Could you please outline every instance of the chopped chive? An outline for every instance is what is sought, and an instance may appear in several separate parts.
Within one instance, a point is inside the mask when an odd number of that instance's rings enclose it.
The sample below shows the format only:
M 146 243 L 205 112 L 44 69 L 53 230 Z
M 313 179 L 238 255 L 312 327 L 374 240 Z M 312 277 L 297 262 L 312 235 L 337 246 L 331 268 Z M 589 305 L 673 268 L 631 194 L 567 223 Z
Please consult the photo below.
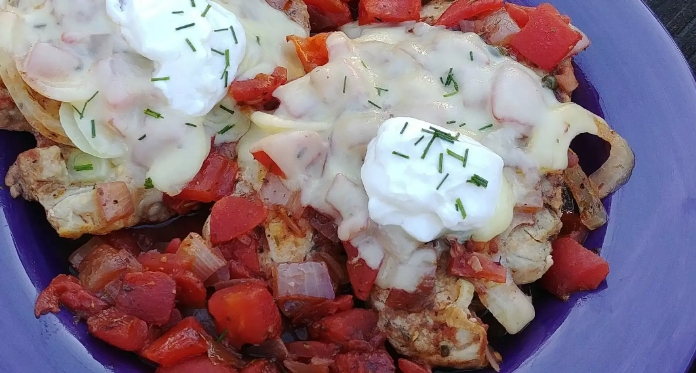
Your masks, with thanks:
M 170 77 L 160 77 L 156 78 L 151 78 L 152 83 L 153 82 L 160 81 L 166 81 L 170 80 Z
M 195 0 L 191 0 L 191 5 L 192 7 L 196 7 Z
M 223 86 L 228 87 L 228 82 L 229 84 L 228 77 L 228 71 L 225 71 L 224 73 L 225 85 Z
M 466 126 L 466 122 L 463 123 L 459 125 L 460 128 Z
M 222 52 L 213 48 L 210 49 L 215 53 L 219 54 L 220 55 L 224 55 L 222 56 L 226 55 Z
M 231 124 L 233 125 L 228 125 L 226 126 L 217 133 L 221 135 L 227 132 L 232 129 L 235 125 L 236 124 Z
M 445 86 L 449 86 L 452 82 L 454 80 L 453 73 L 453 68 L 451 67 L 448 72 L 447 79 L 445 82 Z
M 418 145 L 424 138 L 425 136 L 424 135 L 420 137 L 419 140 L 418 139 L 414 145 Z
M 437 136 L 433 135 L 427 145 L 421 157 L 421 159 L 425 159 L 426 156 L 430 148 L 436 137 Z
M 375 87 L 376 91 L 377 89 L 378 96 L 381 96 L 381 93 L 382 91 L 387 92 L 390 90 L 378 87 Z
M 185 39 L 187 43 L 194 53 L 195 51 L 196 53 L 196 49 L 192 43 L 187 37 L 186 39 Z
M 457 82 L 455 80 L 453 84 L 455 90 L 452 92 L 444 95 L 442 96 L 446 98 L 451 97 L 459 93 L 459 87 Z
M 229 29 L 230 29 L 234 39 L 236 45 L 237 43 L 238 45 L 238 40 L 236 34 L 236 33 L 233 26 L 230 26 Z
M 230 65 L 230 60 L 229 49 L 226 49 L 224 53 L 225 53 L 225 57 L 226 67 L 229 67 Z
M 455 202 L 455 207 L 456 211 L 459 211 L 459 207 Z
M 381 109 L 383 108 L 373 102 L 369 100 L 368 99 L 368 103 L 375 107 L 379 109 Z
M 144 184 L 144 188 L 146 189 L 150 189 L 154 188 L 154 186 L 151 178 L 149 177 L 145 180 Z
M 473 61 L 474 61 L 473 51 L 470 51 L 470 60 Z
M 194 23 L 189 23 L 191 24 L 184 25 L 176 28 L 175 30 L 180 30 L 185 29 L 191 27 L 192 27 L 196 24 Z
M 217 339 L 218 344 L 219 343 L 222 342 L 228 331 L 227 330 L 228 329 L 223 330 L 222 332 Z
M 91 121 L 91 136 L 92 138 L 96 138 L 96 130 L 95 121 L 93 118 Z
M 459 211 L 462 217 L 462 219 L 466 219 L 466 212 L 463 206 L 460 198 L 456 198 L 458 199 L 455 201 L 457 208 L 458 206 L 458 211 Z
M 445 84 L 445 82 L 443 78 L 444 77 L 440 77 L 440 80 L 443 85 Z
M 343 93 L 346 93 L 347 77 L 348 76 L 344 76 L 343 89 Z
M 479 187 L 482 187 L 487 188 L 488 182 L 489 181 L 476 174 L 474 174 L 467 182 L 475 185 Z
M 154 118 L 159 119 L 163 118 L 163 116 L 161 114 L 154 111 L 150 109 L 145 109 L 143 113 Z
M 440 153 L 439 157 L 438 172 L 441 173 L 443 172 L 443 164 L 444 154 L 442 153 Z
M 80 171 L 90 171 L 94 169 L 93 164 L 89 163 L 90 164 L 78 165 L 74 165 L 74 170 L 79 172 Z
M 449 176 L 449 173 L 447 173 L 440 183 L 438 185 L 436 189 L 437 190 L 441 189 L 440 188 L 444 183 Z
M 188 126 L 193 127 L 197 127 L 197 125 L 190 123 L 186 122 L 185 125 Z
M 80 116 L 80 119 L 83 119 L 87 104 L 93 100 L 91 99 L 94 99 L 99 92 L 100 91 L 96 91 L 84 104 L 81 112 L 73 105 L 71 105 L 75 111 L 77 111 Z
M 140 141 L 146 138 L 147 135 L 145 134 L 139 138 L 137 139 Z
M 400 134 L 403 134 L 407 127 L 409 123 L 407 122 L 406 121 L 401 131 L 400 130 Z
M 181 11 L 173 11 L 172 14 L 182 14 L 185 12 Z
M 479 131 L 482 131 L 489 128 L 493 127 L 493 124 L 489 124 L 483 127 L 479 128 Z
M 469 151 L 468 147 L 465 151 L 463 165 L 463 167 L 466 167 L 468 158 Z
M 213 31 L 215 32 L 221 32 L 226 31 L 229 29 L 227 28 L 223 28 L 221 29 L 217 29 Z
M 364 60 L 361 59 L 361 62 L 364 67 L 367 68 L 367 66 L 364 61 Z
M 449 121 L 445 123 L 449 124 L 453 124 L 457 122 L 455 121 Z
M 211 7 L 211 6 L 212 5 L 208 4 L 205 9 L 203 13 L 202 12 L 201 17 L 206 17 L 207 14 Z
M 465 167 L 467 162 L 469 149 L 466 149 L 465 152 L 464 156 L 462 156 L 456 153 L 449 149 L 446 150 L 446 151 L 448 155 L 462 162 L 464 168 Z
M 392 154 L 406 159 L 410 159 L 410 156 L 404 154 L 396 151 L 393 151 Z
M 219 105 L 219 108 L 227 112 L 232 115 L 236 114 L 235 113 L 234 111 L 222 105 Z
M 258 45 L 260 45 L 260 36 L 256 36 L 256 40 Z

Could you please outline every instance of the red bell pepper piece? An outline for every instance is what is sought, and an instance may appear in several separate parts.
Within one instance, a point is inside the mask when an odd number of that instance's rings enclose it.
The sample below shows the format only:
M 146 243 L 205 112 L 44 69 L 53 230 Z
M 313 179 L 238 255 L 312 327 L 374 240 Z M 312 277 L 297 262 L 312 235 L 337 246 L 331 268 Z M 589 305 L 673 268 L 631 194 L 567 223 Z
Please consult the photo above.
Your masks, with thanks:
M 326 41 L 329 35 L 328 33 L 321 33 L 310 37 L 304 38 L 292 35 L 287 37 L 287 40 L 294 44 L 297 54 L 303 66 L 306 73 L 308 73 L 317 67 L 325 65 L 329 60 L 329 53 L 327 48 Z
M 273 92 L 279 87 L 287 83 L 287 69 L 283 67 L 276 67 L 271 75 L 261 73 L 256 75 L 253 79 L 232 82 L 229 87 L 228 91 L 232 98 L 238 103 L 242 105 L 249 105 L 261 110 L 273 109 L 278 103 L 277 99 L 273 96 Z
M 457 276 L 468 279 L 482 279 L 500 283 L 506 282 L 506 269 L 498 263 L 496 263 L 487 255 L 475 252 L 471 253 L 465 252 L 458 256 L 451 258 L 448 267 L 448 272 L 450 275 Z
M 282 330 L 282 324 L 280 314 L 271 294 L 265 286 L 250 282 L 238 284 L 218 291 L 211 297 L 208 303 L 209 312 L 215 320 L 219 331 L 227 330 L 226 337 L 233 347 L 239 348 L 244 344 L 260 344 L 269 339 L 279 337 Z
M 609 266 L 607 262 L 598 255 L 584 247 L 570 237 L 561 237 L 554 241 L 552 254 L 553 264 L 540 281 L 541 285 L 548 291 L 562 299 L 567 300 L 570 294 L 580 291 L 593 290 L 597 288 L 601 282 L 605 280 L 609 273 Z
M 398 23 L 408 21 L 416 21 L 420 19 L 421 5 L 421 0 L 360 0 L 358 18 L 359 25 L 363 25 L 377 23 Z
M 205 337 L 206 333 L 201 325 L 194 317 L 191 316 L 184 319 L 159 338 L 145 347 L 140 354 L 144 357 L 163 366 L 167 366 L 175 364 L 187 358 L 199 355 L 204 354 L 208 351 L 208 344 Z
M 169 320 L 173 311 L 176 292 L 176 284 L 169 275 L 159 272 L 148 272 L 143 272 L 129 273 L 124 276 L 121 289 L 116 298 L 116 307 L 127 314 L 135 316 L 148 323 L 158 325 L 165 325 Z
M 364 300 L 368 299 L 372 288 L 376 280 L 378 273 L 378 269 L 374 269 L 368 266 L 364 259 L 358 257 L 359 253 L 357 249 L 353 245 L 348 242 L 343 242 L 344 247 L 348 256 L 348 260 L 346 265 L 350 281 L 352 285 L 355 296 L 359 299 Z
M 267 211 L 263 204 L 258 198 L 252 197 L 229 196 L 221 199 L 213 206 L 210 217 L 210 240 L 213 245 L 217 245 L 234 239 L 250 231 L 264 221 L 267 216 Z
M 234 192 L 236 175 L 238 170 L 237 164 L 225 156 L 213 150 L 204 161 L 201 168 L 194 178 L 185 186 L 181 193 L 172 197 L 168 204 L 172 208 L 176 211 L 185 213 L 191 210 L 194 206 L 190 202 L 197 202 L 208 203 L 216 201 L 226 196 L 230 195 Z
M 136 317 L 129 315 L 115 308 L 109 308 L 91 317 L 87 320 L 88 330 L 94 336 L 114 346 L 126 351 L 137 351 L 143 348 L 148 340 L 148 327 L 145 321 L 141 320 Z
M 510 47 L 517 53 L 534 64 L 545 70 L 549 71 L 553 69 L 570 53 L 573 48 L 582 38 L 581 34 L 571 28 L 551 4 L 542 4 L 529 15 L 529 21 L 521 31 L 513 35 L 510 40 Z
M 504 4 L 503 0 L 458 0 L 445 11 L 436 22 L 435 25 L 450 28 L 458 26 L 460 21 L 465 20 L 469 20 L 502 8 Z

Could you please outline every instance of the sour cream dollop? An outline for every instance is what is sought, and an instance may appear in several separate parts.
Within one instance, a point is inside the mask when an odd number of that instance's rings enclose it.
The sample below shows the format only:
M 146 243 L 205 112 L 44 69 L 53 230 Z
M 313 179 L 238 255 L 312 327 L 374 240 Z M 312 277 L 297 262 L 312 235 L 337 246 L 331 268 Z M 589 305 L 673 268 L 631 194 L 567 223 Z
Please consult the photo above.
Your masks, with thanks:
M 155 69 L 152 79 L 168 100 L 171 107 L 191 116 L 205 116 L 225 95 L 228 84 L 234 80 L 239 66 L 245 54 L 246 42 L 245 31 L 235 14 L 213 1 L 199 1 L 195 8 L 190 0 L 107 0 L 107 13 L 114 22 L 120 25 L 123 37 L 134 50 L 155 63 Z
M 370 218 L 380 225 L 398 225 L 420 242 L 432 241 L 448 232 L 470 232 L 483 226 L 494 215 L 503 182 L 503 160 L 495 153 L 471 138 L 421 120 L 408 117 L 396 117 L 386 121 L 380 126 L 376 137 L 369 144 L 360 175 L 369 198 L 368 207 Z

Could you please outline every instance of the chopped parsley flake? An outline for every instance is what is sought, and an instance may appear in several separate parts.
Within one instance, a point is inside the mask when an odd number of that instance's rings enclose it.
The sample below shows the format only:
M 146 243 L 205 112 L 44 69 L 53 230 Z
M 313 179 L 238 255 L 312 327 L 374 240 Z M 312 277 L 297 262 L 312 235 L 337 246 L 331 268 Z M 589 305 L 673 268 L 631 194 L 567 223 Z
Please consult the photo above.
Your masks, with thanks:
M 146 189 L 150 189 L 154 188 L 154 186 L 151 178 L 149 177 L 145 180 L 144 184 L 144 188 Z

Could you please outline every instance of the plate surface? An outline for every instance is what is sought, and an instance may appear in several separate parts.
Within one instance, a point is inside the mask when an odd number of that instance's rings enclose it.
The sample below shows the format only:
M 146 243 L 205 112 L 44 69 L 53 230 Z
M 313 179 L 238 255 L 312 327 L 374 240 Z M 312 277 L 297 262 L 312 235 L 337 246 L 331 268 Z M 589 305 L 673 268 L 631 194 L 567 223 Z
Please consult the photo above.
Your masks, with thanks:
M 636 154 L 636 167 L 631 181 L 607 202 L 611 215 L 606 230 L 595 234 L 589 243 L 602 247 L 601 254 L 612 266 L 605 289 L 598 292 L 578 295 L 565 304 L 547 297 L 536 301 L 537 317 L 529 327 L 500 346 L 505 360 L 501 371 L 521 373 L 558 372 L 578 373 L 597 372 L 686 372 L 696 350 L 696 322 L 692 316 L 695 311 L 696 265 L 696 85 L 686 63 L 669 36 L 647 8 L 637 0 L 591 1 L 551 0 L 561 12 L 571 15 L 574 24 L 588 34 L 594 44 L 576 59 L 581 86 L 573 100 L 605 117 L 612 127 L 626 138 Z M 152 370 L 132 355 L 120 352 L 87 335 L 84 323 L 76 325 L 68 311 L 36 320 L 33 315 L 33 303 L 39 291 L 56 275 L 67 271 L 67 250 L 48 225 L 39 206 L 10 198 L 7 187 L 0 191 L 0 334 L 6 341 L 0 345 L 0 372 L 99 372 L 138 373 Z M 30 135 L 0 132 L 0 174 L 4 175 L 18 153 L 31 147 Z M 539 1 L 525 0 L 523 5 L 537 5 Z

